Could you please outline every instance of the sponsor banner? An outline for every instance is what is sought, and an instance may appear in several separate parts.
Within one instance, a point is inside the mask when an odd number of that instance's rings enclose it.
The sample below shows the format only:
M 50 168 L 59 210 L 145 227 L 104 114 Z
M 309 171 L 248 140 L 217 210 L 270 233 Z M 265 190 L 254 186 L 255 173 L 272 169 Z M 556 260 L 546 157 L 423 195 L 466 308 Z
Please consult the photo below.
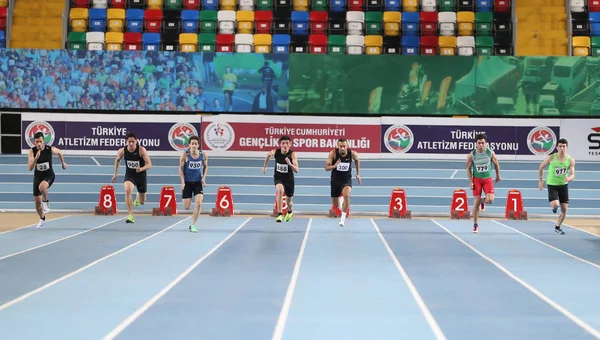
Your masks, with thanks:
M 560 121 L 526 120 L 510 120 L 508 125 L 506 120 L 486 119 L 451 119 L 439 118 L 437 119 L 388 119 L 389 123 L 382 124 L 382 157 L 422 158 L 439 157 L 458 159 L 464 159 L 467 153 L 475 148 L 475 135 L 482 133 L 486 135 L 490 148 L 498 155 L 499 159 L 507 159 L 538 160 L 555 151 L 557 141 L 560 135 Z
M 26 153 L 34 144 L 34 137 L 37 132 L 43 133 L 46 144 L 58 147 L 66 154 L 79 155 L 115 155 L 119 148 L 126 146 L 125 136 L 130 131 L 136 133 L 139 144 L 145 147 L 155 155 L 177 155 L 188 147 L 190 137 L 199 133 L 201 116 L 165 116 L 161 117 L 138 115 L 88 115 L 54 114 L 35 114 L 25 113 L 22 117 L 22 153 Z
M 202 136 L 203 148 L 209 155 L 254 156 L 258 154 L 263 155 L 273 149 L 278 147 L 278 139 L 283 135 L 289 136 L 292 141 L 292 149 L 306 157 L 326 157 L 328 152 L 336 147 L 338 139 L 343 138 L 347 139 L 349 148 L 358 152 L 366 157 L 379 158 L 380 148 L 380 118 L 303 117 L 259 116 L 235 116 L 223 115 L 221 116 L 205 116 L 202 120 Z
M 600 119 L 573 119 L 571 120 L 563 120 L 561 126 L 561 138 L 566 138 L 569 144 L 568 153 L 574 157 L 576 161 L 580 160 L 595 161 L 600 161 Z

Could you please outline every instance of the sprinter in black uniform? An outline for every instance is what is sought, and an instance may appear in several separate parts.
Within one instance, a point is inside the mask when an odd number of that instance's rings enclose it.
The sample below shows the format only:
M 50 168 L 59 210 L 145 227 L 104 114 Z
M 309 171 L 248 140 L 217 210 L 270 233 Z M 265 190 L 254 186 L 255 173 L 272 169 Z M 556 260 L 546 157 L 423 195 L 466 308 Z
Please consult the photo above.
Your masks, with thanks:
M 125 194 L 125 199 L 128 210 L 128 216 L 125 223 L 134 223 L 134 218 L 132 214 L 132 205 L 138 206 L 144 204 L 146 199 L 147 185 L 147 175 L 146 171 L 152 167 L 152 164 L 146 149 L 138 144 L 136 134 L 130 131 L 126 136 L 127 146 L 118 150 L 118 154 L 115 160 L 115 169 L 112 181 L 114 183 L 118 175 L 118 169 L 120 164 L 120 160 L 124 158 L 126 162 L 126 169 L 124 182 Z M 132 194 L 134 186 L 137 188 L 137 196 L 134 202 L 132 202 Z
M 286 222 L 290 221 L 292 217 L 293 202 L 292 201 L 295 187 L 294 174 L 299 171 L 298 161 L 296 153 L 290 149 L 291 145 L 291 139 L 287 136 L 282 136 L 279 140 L 279 148 L 272 150 L 267 154 L 262 171 L 265 175 L 268 162 L 271 157 L 275 157 L 274 178 L 274 182 L 276 189 L 276 196 L 278 211 L 277 222 L 281 222 L 283 219 L 282 213 L 283 197 L 284 192 L 286 196 L 287 212 L 285 219 Z
M 48 204 L 48 190 L 52 185 L 55 179 L 55 175 L 52 164 L 52 158 L 53 154 L 57 155 L 61 161 L 63 170 L 68 168 L 61 150 L 53 146 L 46 145 L 44 139 L 44 134 L 38 131 L 34 136 L 35 146 L 30 149 L 28 155 L 28 168 L 30 172 L 35 169 L 33 183 L 33 193 L 36 210 L 40 218 L 37 228 L 43 228 L 46 218 L 45 214 L 50 211 Z
M 359 183 L 362 184 L 358 154 L 354 151 L 348 150 L 347 140 L 342 138 L 338 140 L 338 147 L 330 152 L 326 163 L 325 170 L 331 172 L 331 179 L 330 181 L 332 202 L 334 206 L 339 207 L 342 212 L 339 225 L 343 227 L 345 224 L 345 220 L 350 202 L 350 195 L 352 187 L 352 160 L 355 160 L 356 170 L 356 177 Z M 342 206 L 339 205 L 339 196 L 343 194 L 343 201 Z

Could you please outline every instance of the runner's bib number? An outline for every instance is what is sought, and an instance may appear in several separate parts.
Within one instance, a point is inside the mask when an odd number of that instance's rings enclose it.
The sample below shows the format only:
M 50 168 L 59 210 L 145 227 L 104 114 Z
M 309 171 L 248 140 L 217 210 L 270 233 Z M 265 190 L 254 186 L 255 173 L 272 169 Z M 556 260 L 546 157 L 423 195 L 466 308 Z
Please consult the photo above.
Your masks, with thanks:
M 344 172 L 349 171 L 350 165 L 350 163 L 339 163 L 337 166 L 336 170 L 339 171 Z
M 288 173 L 288 164 L 283 164 L 277 163 L 276 166 L 276 171 L 282 173 Z
M 476 166 L 477 172 L 487 172 L 489 170 L 489 166 L 487 164 L 485 165 L 478 165 Z
M 48 171 L 50 168 L 49 162 L 46 162 L 42 163 L 38 163 L 36 166 L 37 170 L 40 171 Z
M 189 162 L 188 164 L 188 168 L 192 170 L 196 170 L 201 169 L 202 165 L 202 162 Z
M 567 168 L 565 167 L 559 167 L 555 168 L 555 175 L 558 176 L 563 176 L 567 174 Z
M 126 166 L 127 164 L 127 167 L 131 169 L 135 169 L 139 167 L 140 163 L 139 161 L 127 161 Z

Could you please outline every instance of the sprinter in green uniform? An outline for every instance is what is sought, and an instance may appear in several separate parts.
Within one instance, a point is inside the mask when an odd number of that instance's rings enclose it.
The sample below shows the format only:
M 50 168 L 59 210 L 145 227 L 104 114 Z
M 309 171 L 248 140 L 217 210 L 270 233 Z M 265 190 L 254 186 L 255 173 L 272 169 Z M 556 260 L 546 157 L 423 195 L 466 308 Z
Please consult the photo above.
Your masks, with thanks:
M 559 215 L 558 220 L 555 226 L 555 232 L 562 235 L 565 234 L 561 227 L 567 213 L 569 202 L 568 183 L 572 181 L 575 177 L 575 161 L 571 156 L 567 154 L 568 144 L 566 139 L 562 138 L 557 141 L 557 152 L 547 157 L 541 164 L 538 171 L 539 189 L 543 191 L 544 185 L 542 177 L 544 169 L 548 166 L 548 173 L 546 179 L 546 183 L 548 190 L 548 199 L 552 208 L 553 213 L 556 213 L 560 205 L 561 212 Z
M 476 141 L 476 148 L 468 154 L 466 167 L 467 173 L 470 183 L 470 187 L 473 191 L 473 215 L 474 221 L 473 232 L 478 233 L 478 221 L 480 206 L 483 211 L 484 203 L 492 204 L 494 200 L 494 182 L 492 178 L 492 163 L 496 172 L 496 183 L 501 180 L 500 173 L 500 167 L 495 152 L 490 149 L 487 140 L 486 134 L 479 134 L 475 137 Z M 481 198 L 482 191 L 486 192 L 483 201 Z

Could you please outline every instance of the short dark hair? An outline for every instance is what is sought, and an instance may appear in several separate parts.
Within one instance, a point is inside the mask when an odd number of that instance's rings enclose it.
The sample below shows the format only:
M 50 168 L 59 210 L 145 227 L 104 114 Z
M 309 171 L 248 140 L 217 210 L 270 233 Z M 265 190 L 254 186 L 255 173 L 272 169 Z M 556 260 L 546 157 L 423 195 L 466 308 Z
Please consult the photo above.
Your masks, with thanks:
M 34 135 L 34 139 L 43 138 L 44 138 L 44 136 L 43 132 L 36 132 Z
M 342 142 L 346 142 L 348 141 L 344 138 L 340 138 L 339 140 L 338 138 L 338 143 Z
M 561 138 L 557 141 L 557 145 L 560 144 L 566 144 L 564 145 L 568 146 L 568 142 L 565 138 Z
M 199 137 L 194 135 L 195 136 L 191 136 L 189 139 L 190 144 L 192 140 L 196 140 L 198 143 L 199 145 L 200 143 L 200 141 Z
M 475 138 L 476 142 L 477 141 L 482 139 L 487 141 L 487 136 L 485 134 L 481 133 L 479 134 L 477 134 Z
M 285 135 L 284 135 L 280 137 L 279 142 L 286 141 L 291 141 L 291 138 L 289 136 Z
M 136 134 L 133 132 L 128 132 L 126 135 L 126 139 L 132 138 L 137 139 Z

